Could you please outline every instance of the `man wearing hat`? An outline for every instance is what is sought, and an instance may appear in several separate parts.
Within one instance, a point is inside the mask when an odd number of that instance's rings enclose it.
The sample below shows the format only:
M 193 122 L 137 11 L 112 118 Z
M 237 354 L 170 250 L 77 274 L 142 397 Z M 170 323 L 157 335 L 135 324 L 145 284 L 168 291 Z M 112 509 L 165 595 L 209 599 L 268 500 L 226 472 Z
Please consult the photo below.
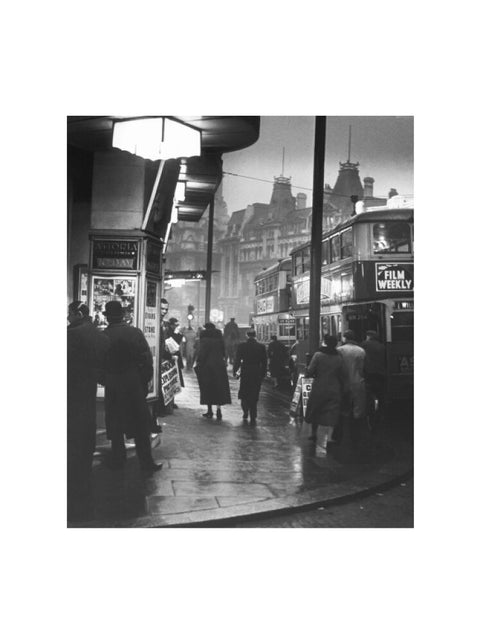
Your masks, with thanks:
M 238 344 L 240 339 L 240 333 L 239 328 L 235 321 L 233 316 L 225 326 L 224 331 L 224 338 L 227 355 L 229 363 L 233 364 L 235 357 L 237 349 Z
M 241 367 L 240 378 L 240 386 L 238 396 L 240 399 L 243 412 L 243 419 L 247 420 L 250 413 L 250 425 L 256 424 L 258 398 L 262 382 L 266 374 L 267 368 L 267 353 L 264 345 L 256 341 L 256 332 L 252 329 L 247 331 L 247 341 L 239 344 L 236 353 L 235 360 L 233 366 L 233 376 Z
M 111 461 L 111 468 L 122 468 L 126 460 L 126 451 L 124 437 L 135 439 L 136 451 L 142 470 L 151 473 L 160 469 L 162 465 L 156 464 L 152 458 L 150 436 L 153 423 L 146 400 L 149 382 L 153 374 L 153 363 L 150 348 L 141 330 L 124 322 L 124 308 L 119 300 L 106 302 L 105 313 L 109 325 L 104 332 L 111 342 L 106 356 L 105 393 L 105 416 L 107 435 L 112 444 Z
M 67 516 L 69 521 L 84 521 L 93 518 L 93 497 L 91 485 L 91 471 L 96 441 L 96 401 L 97 383 L 102 381 L 105 357 L 108 346 L 108 338 L 95 327 L 89 314 L 88 306 L 77 299 L 68 305 L 67 349 Z

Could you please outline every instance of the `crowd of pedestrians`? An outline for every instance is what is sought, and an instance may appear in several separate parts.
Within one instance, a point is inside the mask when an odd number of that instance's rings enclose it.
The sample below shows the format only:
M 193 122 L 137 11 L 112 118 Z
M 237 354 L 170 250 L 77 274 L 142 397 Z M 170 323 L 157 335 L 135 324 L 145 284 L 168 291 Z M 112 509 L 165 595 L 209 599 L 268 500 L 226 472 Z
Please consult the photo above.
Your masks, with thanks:
M 134 440 L 140 467 L 147 475 L 157 471 L 163 466 L 153 460 L 150 435 L 161 431 L 161 418 L 178 408 L 173 395 L 165 397 L 160 386 L 158 399 L 150 410 L 147 399 L 154 368 L 151 350 L 141 330 L 126 322 L 121 300 L 107 301 L 104 313 L 109 326 L 102 332 L 93 324 L 87 306 L 78 300 L 69 305 L 67 339 L 68 374 L 67 454 L 68 520 L 89 520 L 93 515 L 93 498 L 91 484 L 91 472 L 96 436 L 96 405 L 97 383 L 105 388 L 105 421 L 107 438 L 111 441 L 111 449 L 107 464 L 111 469 L 122 469 L 126 461 L 125 438 Z M 254 329 L 247 330 L 247 340 L 241 343 L 239 330 L 233 317 L 222 332 L 208 321 L 202 329 L 182 328 L 175 317 L 168 318 L 169 304 L 164 298 L 160 303 L 161 319 L 160 348 L 160 375 L 164 364 L 177 368 L 179 391 L 185 384 L 182 371 L 194 368 L 199 383 L 200 395 L 199 403 L 206 406 L 204 418 L 222 420 L 222 406 L 232 403 L 227 367 L 232 364 L 232 375 L 240 379 L 238 394 L 245 424 L 255 425 L 260 390 L 268 369 L 276 388 L 288 365 L 289 353 L 285 346 L 273 335 L 267 348 L 257 341 Z M 342 438 L 341 432 L 349 422 L 355 434 L 354 425 L 368 416 L 373 399 L 378 409 L 383 410 L 385 382 L 385 350 L 376 332 L 368 331 L 366 340 L 360 347 L 351 329 L 344 332 L 344 343 L 337 347 L 337 338 L 328 335 L 307 366 L 305 376 L 314 378 L 304 420 L 311 425 L 311 439 L 317 442 L 317 432 L 322 432 L 322 447 Z

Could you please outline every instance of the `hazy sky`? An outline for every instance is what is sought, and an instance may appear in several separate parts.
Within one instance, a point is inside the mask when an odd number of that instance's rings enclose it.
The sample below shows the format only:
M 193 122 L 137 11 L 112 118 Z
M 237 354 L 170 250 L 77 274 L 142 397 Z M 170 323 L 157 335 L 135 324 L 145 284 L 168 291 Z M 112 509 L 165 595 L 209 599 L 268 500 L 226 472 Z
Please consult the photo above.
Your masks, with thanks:
M 386 196 L 391 188 L 396 188 L 400 194 L 413 195 L 413 116 L 329 116 L 327 120 L 327 131 L 325 169 L 325 181 L 333 187 L 337 178 L 340 161 L 345 162 L 348 157 L 348 131 L 351 124 L 352 130 L 350 161 L 359 163 L 360 179 L 370 175 L 375 179 L 374 196 Z M 282 173 L 282 151 L 285 147 L 284 176 L 291 177 L 293 194 L 303 190 L 307 195 L 307 205 L 311 207 L 312 199 L 314 132 L 314 117 L 302 116 L 280 116 L 262 117 L 258 142 L 243 151 L 223 154 L 223 167 L 225 171 L 271 181 Z M 272 190 L 272 183 L 226 175 L 223 182 L 223 193 L 230 214 L 255 202 L 269 202 Z

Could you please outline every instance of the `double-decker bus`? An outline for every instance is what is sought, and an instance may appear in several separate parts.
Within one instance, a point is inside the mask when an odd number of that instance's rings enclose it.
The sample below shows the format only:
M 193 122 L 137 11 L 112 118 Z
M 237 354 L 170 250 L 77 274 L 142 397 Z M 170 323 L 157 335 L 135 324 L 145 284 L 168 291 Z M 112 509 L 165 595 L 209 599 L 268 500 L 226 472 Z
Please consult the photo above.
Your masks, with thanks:
M 414 217 L 413 200 L 397 196 L 389 200 L 386 206 L 368 208 L 356 214 L 323 235 L 322 244 L 321 315 L 321 337 L 328 333 L 339 336 L 348 328 L 354 331 L 357 341 L 362 342 L 366 337 L 366 330 L 376 330 L 386 347 L 387 371 L 387 395 L 390 400 L 413 398 L 413 327 L 414 297 L 413 226 Z M 291 308 L 295 317 L 296 351 L 298 365 L 304 365 L 309 341 L 310 243 L 292 250 L 292 297 Z
M 291 259 L 288 257 L 279 261 L 274 265 L 264 270 L 255 277 L 255 290 L 254 313 L 252 317 L 252 322 L 256 331 L 258 341 L 267 344 L 271 341 L 271 336 L 276 335 L 279 341 L 290 347 L 295 341 L 295 318 L 289 310 L 290 304 L 291 278 Z

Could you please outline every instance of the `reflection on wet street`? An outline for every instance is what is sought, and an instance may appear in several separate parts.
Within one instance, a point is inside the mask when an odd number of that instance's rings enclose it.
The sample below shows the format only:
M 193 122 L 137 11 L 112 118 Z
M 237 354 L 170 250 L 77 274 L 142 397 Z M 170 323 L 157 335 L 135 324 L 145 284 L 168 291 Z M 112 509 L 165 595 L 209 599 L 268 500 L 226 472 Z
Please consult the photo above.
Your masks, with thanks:
M 257 425 L 251 426 L 242 420 L 242 412 L 238 398 L 238 381 L 230 377 L 232 404 L 222 408 L 223 420 L 203 418 L 205 408 L 199 406 L 199 391 L 194 372 L 185 372 L 185 387 L 176 399 L 178 407 L 173 414 L 163 418 L 163 430 L 160 443 L 154 449 L 154 460 L 164 463 L 163 469 L 150 477 L 145 477 L 140 471 L 134 448 L 130 449 L 126 467 L 123 471 L 108 470 L 100 456 L 95 459 L 93 476 L 96 500 L 96 520 L 99 525 L 149 526 L 152 520 L 162 516 L 237 506 L 264 500 L 280 499 L 317 488 L 355 479 L 365 471 L 383 466 L 381 461 L 365 464 L 343 464 L 307 440 L 311 428 L 300 420 L 291 418 L 289 412 L 289 398 L 275 391 L 269 381 L 263 384 L 258 409 Z

